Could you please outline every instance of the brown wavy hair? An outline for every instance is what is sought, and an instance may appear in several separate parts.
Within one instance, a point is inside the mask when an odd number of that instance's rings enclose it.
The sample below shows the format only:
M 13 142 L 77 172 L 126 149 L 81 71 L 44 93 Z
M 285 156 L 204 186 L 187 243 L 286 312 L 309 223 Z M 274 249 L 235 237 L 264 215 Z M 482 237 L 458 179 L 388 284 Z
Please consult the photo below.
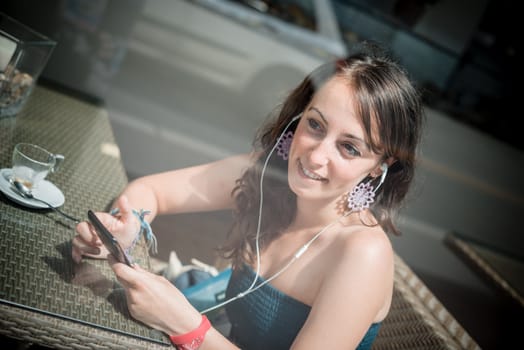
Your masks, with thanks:
M 419 93 L 404 70 L 386 54 L 374 46 L 367 46 L 345 59 L 322 65 L 309 74 L 288 96 L 280 107 L 258 132 L 253 145 L 257 160 L 238 180 L 232 194 L 236 203 L 234 214 L 234 221 L 225 244 L 221 249 L 224 257 L 232 259 L 233 267 L 243 263 L 254 263 L 256 255 L 256 233 L 259 220 L 260 186 L 263 165 L 279 137 L 286 130 L 295 130 L 298 121 L 291 122 L 293 118 L 303 112 L 317 91 L 328 81 L 335 76 L 344 79 L 353 89 L 357 103 L 357 109 L 365 130 L 366 139 L 374 152 L 383 156 L 383 160 L 392 158 L 396 160 L 389 168 L 387 177 L 377 194 L 375 202 L 371 208 L 378 222 L 386 232 L 400 234 L 393 222 L 393 218 L 407 194 L 414 175 L 416 155 L 423 121 L 423 111 Z M 287 162 L 273 154 L 269 159 L 263 181 L 263 206 L 260 218 L 260 233 L 259 242 L 261 251 L 290 225 L 296 214 L 296 197 L 287 184 Z M 378 138 L 372 136 L 372 126 L 376 125 Z

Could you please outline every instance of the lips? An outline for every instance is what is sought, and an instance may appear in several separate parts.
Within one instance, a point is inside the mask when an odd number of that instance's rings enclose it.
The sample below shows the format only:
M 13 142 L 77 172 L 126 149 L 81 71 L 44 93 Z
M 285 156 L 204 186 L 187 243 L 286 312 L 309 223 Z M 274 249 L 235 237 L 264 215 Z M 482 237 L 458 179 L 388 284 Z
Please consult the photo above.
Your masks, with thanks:
M 305 177 L 312 180 L 316 181 L 327 182 L 327 179 L 320 176 L 314 172 L 304 167 L 302 163 L 299 158 L 298 163 L 298 167 L 301 174 Z

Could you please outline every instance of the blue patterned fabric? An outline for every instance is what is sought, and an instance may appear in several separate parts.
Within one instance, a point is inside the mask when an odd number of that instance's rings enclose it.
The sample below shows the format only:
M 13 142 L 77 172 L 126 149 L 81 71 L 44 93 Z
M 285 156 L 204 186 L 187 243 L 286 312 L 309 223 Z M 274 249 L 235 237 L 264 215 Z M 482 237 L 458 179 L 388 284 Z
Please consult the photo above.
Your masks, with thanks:
M 266 284 L 255 292 L 226 305 L 226 310 L 231 326 L 230 339 L 244 350 L 289 349 L 292 343 L 308 317 L 311 307 L 283 293 L 269 284 Z M 247 289 L 251 284 L 256 274 L 250 267 L 246 266 L 238 271 L 233 272 L 226 291 L 226 299 L 233 297 Z M 379 330 L 381 323 L 373 323 L 357 348 L 363 350 L 369 349 Z M 259 277 L 257 283 L 262 283 L 263 279 Z

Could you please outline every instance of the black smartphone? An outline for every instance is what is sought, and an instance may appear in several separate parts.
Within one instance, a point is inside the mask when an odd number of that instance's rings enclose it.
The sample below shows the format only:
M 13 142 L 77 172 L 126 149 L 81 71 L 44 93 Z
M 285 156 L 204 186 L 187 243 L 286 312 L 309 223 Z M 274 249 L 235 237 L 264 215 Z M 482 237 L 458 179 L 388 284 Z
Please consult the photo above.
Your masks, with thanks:
M 108 250 L 119 262 L 127 264 L 128 266 L 132 266 L 131 262 L 129 258 L 120 245 L 117 240 L 101 222 L 96 216 L 92 210 L 88 210 L 88 218 L 93 227 L 105 246 Z

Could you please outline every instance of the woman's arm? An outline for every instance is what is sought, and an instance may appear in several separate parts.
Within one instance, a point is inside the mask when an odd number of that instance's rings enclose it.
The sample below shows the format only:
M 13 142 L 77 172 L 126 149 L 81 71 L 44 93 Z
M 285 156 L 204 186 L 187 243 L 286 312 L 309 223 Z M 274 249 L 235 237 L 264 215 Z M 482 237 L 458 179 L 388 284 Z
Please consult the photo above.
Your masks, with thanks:
M 96 212 L 97 216 L 102 222 L 118 239 L 124 248 L 129 247 L 134 240 L 139 228 L 139 224 L 132 210 L 138 210 L 143 209 L 151 212 L 144 218 L 151 222 L 157 214 L 176 213 L 217 210 L 233 207 L 233 200 L 231 193 L 236 183 L 243 173 L 251 164 L 252 159 L 250 155 L 244 154 L 202 165 L 155 174 L 136 179 L 129 184 L 113 204 L 113 208 L 119 208 L 119 215 L 115 216 L 101 212 Z M 108 252 L 90 225 L 86 222 L 82 222 L 76 226 L 77 235 L 72 239 L 72 257 L 75 262 L 80 262 L 83 256 L 89 256 L 95 258 L 107 258 Z
M 150 210 L 151 214 L 147 219 L 152 220 L 157 214 L 178 213 L 217 210 L 230 208 L 234 205 L 231 193 L 235 185 L 235 181 L 240 178 L 242 174 L 251 164 L 252 159 L 250 155 L 244 154 L 197 166 L 164 172 L 139 178 L 131 182 L 121 194 L 126 196 L 132 208 Z

